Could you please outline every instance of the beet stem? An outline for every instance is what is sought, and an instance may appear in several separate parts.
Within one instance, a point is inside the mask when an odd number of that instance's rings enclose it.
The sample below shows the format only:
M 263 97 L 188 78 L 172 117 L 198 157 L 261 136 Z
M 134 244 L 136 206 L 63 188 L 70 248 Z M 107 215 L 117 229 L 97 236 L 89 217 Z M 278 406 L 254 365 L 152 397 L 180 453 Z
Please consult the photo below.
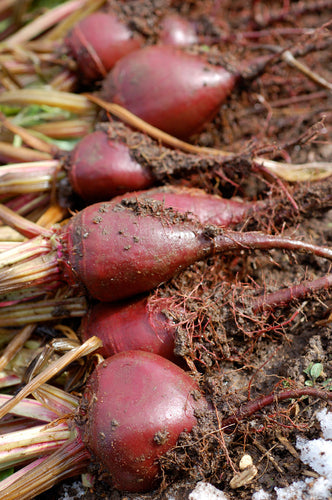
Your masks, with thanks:
M 0 483 L 1 500 L 17 500 L 18 496 L 22 500 L 29 500 L 39 494 L 47 490 L 62 480 L 83 473 L 91 459 L 91 456 L 79 436 L 77 436 L 63 445 L 60 449 L 53 453 L 48 457 L 37 460 L 28 466 L 11 475 Z
M 255 300 L 252 305 L 253 312 L 255 313 L 266 310 L 273 310 L 288 304 L 292 301 L 302 299 L 306 297 L 310 294 L 314 294 L 316 292 L 329 289 L 332 285 L 332 274 L 328 274 L 324 276 L 311 281 L 307 280 L 297 285 L 279 290 L 262 296 Z
M 54 426 L 47 424 L 30 427 L 20 430 L 7 433 L 0 436 L 0 471 L 18 464 L 50 453 L 66 442 L 70 437 L 70 431 L 66 422 L 62 422 Z
M 26 325 L 30 323 L 50 321 L 58 320 L 62 318 L 83 317 L 87 311 L 87 305 L 85 297 L 73 297 L 75 298 L 63 299 L 44 300 L 36 302 L 31 302 L 20 304 L 16 304 L 0 309 L 0 327 L 10 326 L 11 327 Z
M 75 360 L 87 355 L 101 347 L 101 341 L 96 337 L 92 337 L 80 346 L 73 349 L 65 354 L 60 358 L 52 363 L 44 370 L 21 389 L 21 391 L 0 407 L 0 419 L 2 418 L 14 408 L 16 404 L 33 392 L 37 390 L 41 385 L 45 383 L 55 375 L 57 374 Z
M 16 404 L 14 408 L 11 411 L 11 413 L 17 416 L 22 416 L 38 420 L 47 422 L 51 422 L 59 416 L 55 412 L 45 407 L 45 405 L 39 402 L 32 399 L 24 399 Z M 5 394 L 0 394 L 0 405 L 8 402 L 13 396 Z
M 29 40 L 35 37 L 52 26 L 60 21 L 66 16 L 74 12 L 85 4 L 87 0 L 72 0 L 47 11 L 42 15 L 38 17 L 11 36 L 7 38 L 3 45 L 6 47 L 12 47 L 23 44 Z
M 234 431 L 233 425 L 238 423 L 248 417 L 259 411 L 265 407 L 275 402 L 276 403 L 289 399 L 297 399 L 303 396 L 310 396 L 328 401 L 332 401 L 332 393 L 308 387 L 308 388 L 290 390 L 261 397 L 255 400 L 243 405 L 232 415 L 222 420 L 222 427 L 225 433 Z M 227 428 L 231 427 L 231 429 Z
M 18 262 L 21 262 L 32 257 L 38 258 L 40 255 L 44 256 L 50 254 L 52 251 L 52 247 L 50 243 L 49 239 L 45 239 L 39 236 L 38 236 L 26 242 L 19 243 L 19 247 L 15 247 L 6 251 L 2 252 L 0 256 L 0 274 L 2 269 L 12 265 Z
M 7 365 L 13 358 L 23 346 L 28 339 L 29 339 L 35 328 L 34 325 L 29 325 L 25 327 L 18 333 L 15 336 L 8 344 L 4 350 L 0 358 L 0 371 L 3 371 Z
M 0 203 L 0 219 L 7 224 L 19 232 L 25 237 L 32 238 L 39 235 L 51 236 L 52 232 L 36 224 L 21 216 L 17 213 L 13 211 L 6 206 Z
M 5 127 L 14 134 L 19 136 L 23 141 L 28 146 L 41 151 L 45 153 L 51 154 L 55 153 L 58 148 L 47 142 L 35 136 L 25 129 L 25 128 L 15 124 L 8 119 L 0 111 L 0 121 L 4 127 Z
M 0 193 L 5 195 L 38 192 L 51 189 L 57 176 L 57 174 L 61 167 L 61 162 L 57 160 L 51 160 L 47 161 L 42 161 L 19 163 L 12 164 L 0 168 Z
M 41 152 L 38 150 L 31 149 L 27 147 L 21 146 L 15 146 L 9 143 L 4 142 L 0 140 L 0 157 L 4 163 L 19 162 L 25 162 L 40 161 L 50 159 L 53 157 L 50 154 Z

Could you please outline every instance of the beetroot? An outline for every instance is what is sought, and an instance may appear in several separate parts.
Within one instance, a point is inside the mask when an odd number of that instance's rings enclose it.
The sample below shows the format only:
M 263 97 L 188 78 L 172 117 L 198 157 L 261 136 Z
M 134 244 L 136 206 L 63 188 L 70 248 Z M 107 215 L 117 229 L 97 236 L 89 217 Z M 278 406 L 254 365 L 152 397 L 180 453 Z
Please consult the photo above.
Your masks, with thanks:
M 155 487 L 159 470 L 157 459 L 175 445 L 180 433 L 184 431 L 189 432 L 196 423 L 195 411 L 207 409 L 206 400 L 200 395 L 197 384 L 180 368 L 163 358 L 154 354 L 138 351 L 128 351 L 116 355 L 97 366 L 87 385 L 84 395 L 84 403 L 88 408 L 88 413 L 82 434 L 84 442 L 96 458 L 110 472 L 115 488 L 127 491 L 144 491 Z
M 40 235 L 28 242 L 24 242 L 12 249 L 2 253 L 0 257 L 0 292 L 4 293 L 37 285 L 43 286 L 65 280 L 72 285 L 78 286 L 92 297 L 102 301 L 113 301 L 132 296 L 149 290 L 166 281 L 183 269 L 196 261 L 218 253 L 277 248 L 307 252 L 330 259 L 332 258 L 332 249 L 280 236 L 254 232 L 241 233 L 210 225 L 204 226 L 193 218 L 182 214 L 170 208 L 164 208 L 161 203 L 154 200 L 136 200 L 130 197 L 118 203 L 114 202 L 93 204 L 77 214 L 55 234 L 50 230 L 40 228 L 35 224 L 31 224 L 31 236 L 38 230 Z M 0 217 L 6 222 L 19 229 L 22 220 L 5 207 L 0 207 Z M 23 230 L 25 235 L 29 236 L 29 224 L 24 220 Z
M 161 476 L 158 462 L 165 453 L 175 446 L 181 433 L 191 431 L 196 426 L 198 416 L 210 416 L 212 408 L 200 392 L 199 387 L 191 377 L 174 364 L 157 355 L 140 351 L 129 351 L 116 355 L 99 364 L 89 379 L 75 419 L 71 420 L 72 437 L 59 449 L 46 457 L 41 457 L 0 482 L 1 500 L 16 500 L 18 490 L 21 500 L 28 500 L 45 491 L 64 478 L 75 476 L 85 471 L 92 458 L 105 473 L 101 476 L 119 490 L 131 492 L 142 492 L 155 488 Z M 273 403 L 301 397 L 305 395 L 331 401 L 332 395 L 325 391 L 309 387 L 269 394 L 240 406 L 232 415 L 218 421 L 218 427 L 212 428 L 212 432 L 234 432 L 234 426 Z M 25 440 L 17 449 L 10 448 L 15 464 L 27 448 Z M 54 433 L 64 426 L 64 417 L 50 424 Z M 53 444 L 44 443 L 43 449 L 45 453 Z M 13 434 L 7 434 L 6 438 L 9 444 Z M 35 419 L 39 416 L 35 409 Z M 53 396 L 49 392 L 50 402 Z M 218 413 L 215 407 L 212 413 Z
M 138 35 L 134 33 L 114 15 L 101 12 L 94 12 L 86 17 L 77 24 L 66 37 L 65 43 L 77 63 L 80 74 L 84 79 L 89 81 L 99 79 L 106 76 L 107 72 L 112 68 L 117 61 L 130 52 L 139 48 L 143 44 L 143 39 Z
M 167 312 L 168 303 L 167 299 L 160 299 L 155 306 L 148 302 L 148 298 L 139 298 L 113 303 L 100 303 L 91 305 L 88 312 L 82 319 L 79 333 L 83 341 L 95 335 L 102 340 L 103 345 L 99 352 L 106 358 L 123 351 L 132 350 L 140 350 L 155 353 L 173 361 L 177 360 L 174 354 L 174 342 L 176 326 Z
M 198 37 L 194 25 L 189 21 L 183 17 L 175 14 L 170 14 L 165 16 L 162 20 L 161 25 L 161 29 L 159 37 L 159 42 L 166 45 L 183 46 L 198 43 Z
M 120 123 L 114 123 L 105 129 L 95 131 L 85 136 L 68 155 L 58 152 L 59 160 L 51 160 L 20 163 L 3 167 L 0 172 L 0 193 L 5 195 L 39 191 L 54 188 L 54 178 L 61 179 L 59 186 L 59 197 L 63 197 L 63 192 L 67 192 L 67 183 L 85 202 L 101 201 L 108 200 L 114 196 L 131 191 L 145 189 L 153 185 L 166 182 L 177 177 L 185 177 L 193 173 L 209 170 L 220 169 L 220 159 L 213 157 L 201 157 L 194 154 L 187 154 L 164 147 L 143 134 L 131 131 Z M 228 173 L 234 174 L 234 167 Z M 66 189 L 62 189 L 65 183 Z
M 141 351 L 128 351 L 115 355 L 100 363 L 89 378 L 75 419 L 72 423 L 72 437 L 59 449 L 47 457 L 40 458 L 11 477 L 10 481 L 0 482 L 1 499 L 13 500 L 20 490 L 20 500 L 31 499 L 65 477 L 71 477 L 85 471 L 90 460 L 94 460 L 105 473 L 103 479 L 108 480 L 118 489 L 125 491 L 140 492 L 150 490 L 158 485 L 160 469 L 158 459 L 174 446 L 181 432 L 190 432 L 197 423 L 196 414 L 209 410 L 208 404 L 195 381 L 179 367 L 158 355 Z M 64 423 L 56 421 L 51 423 L 55 430 Z
M 102 97 L 106 100 L 119 104 L 147 122 L 168 133 L 178 137 L 185 138 L 200 130 L 204 124 L 213 118 L 222 103 L 233 89 L 237 81 L 237 76 L 231 73 L 220 66 L 214 66 L 208 63 L 201 57 L 188 54 L 176 48 L 167 45 L 146 47 L 127 55 L 117 62 L 106 78 L 103 83 Z
M 88 135 L 77 144 L 70 156 L 69 177 L 70 183 L 75 192 L 83 199 L 88 201 L 107 200 L 118 194 L 138 189 L 144 189 L 153 185 L 155 181 L 154 177 L 147 167 L 138 163 L 130 154 L 130 150 L 127 145 L 119 140 L 115 140 L 109 139 L 107 133 L 101 131 L 97 131 Z

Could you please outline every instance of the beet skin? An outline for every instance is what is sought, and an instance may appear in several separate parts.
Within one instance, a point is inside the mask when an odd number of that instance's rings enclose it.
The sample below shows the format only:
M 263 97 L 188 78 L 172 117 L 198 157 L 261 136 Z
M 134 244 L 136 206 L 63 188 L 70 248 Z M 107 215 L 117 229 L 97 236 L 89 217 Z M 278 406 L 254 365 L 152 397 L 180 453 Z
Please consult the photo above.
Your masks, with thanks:
M 98 203 L 87 207 L 73 217 L 60 233 L 62 260 L 66 279 L 71 283 L 80 283 L 93 298 L 103 301 L 113 301 L 136 295 L 149 290 L 172 277 L 181 270 L 211 254 L 213 247 L 209 237 L 205 237 L 202 226 L 197 222 L 169 209 L 163 210 L 160 203 L 151 201 L 138 203 L 130 199 L 119 203 Z
M 123 143 L 109 139 L 106 133 L 102 131 L 97 131 L 88 135 L 79 142 L 70 155 L 70 162 L 68 175 L 70 183 L 74 191 L 85 201 L 92 201 L 107 200 L 119 194 L 138 189 L 144 189 L 154 184 L 155 180 L 153 176 L 147 168 L 139 164 L 131 157 L 129 148 Z
M 186 138 L 200 130 L 204 124 L 212 119 L 218 111 L 220 106 L 235 86 L 237 77 L 222 67 L 209 64 L 201 57 L 188 54 L 176 48 L 166 46 L 151 46 L 132 52 L 118 61 L 103 82 L 102 99 L 117 103 L 152 125 L 174 136 Z
M 197 422 L 195 415 L 195 411 L 209 409 L 206 400 L 200 393 L 198 386 L 190 376 L 180 368 L 169 361 L 157 355 L 140 351 L 129 351 L 116 355 L 99 364 L 88 381 L 83 400 L 84 405 L 87 409 L 86 420 L 82 430 L 83 440 L 96 459 L 111 475 L 113 485 L 120 490 L 137 492 L 149 490 L 157 485 L 159 469 L 158 459 L 175 445 L 181 432 L 185 431 L 190 432 Z
M 142 45 L 143 41 L 141 37 L 133 32 L 114 15 L 101 12 L 94 12 L 83 19 L 74 27 L 66 38 L 65 43 L 69 51 L 77 63 L 80 74 L 86 81 L 92 81 L 104 77 L 117 61 L 130 52 L 137 49 Z
M 83 341 L 95 335 L 102 340 L 103 345 L 99 352 L 106 358 L 123 351 L 134 350 L 140 350 L 154 353 L 174 361 L 179 361 L 174 354 L 174 344 L 176 325 L 166 312 L 168 304 L 167 299 L 159 299 L 155 305 L 150 304 L 147 296 L 133 299 L 111 303 L 99 303 L 91 305 L 88 312 L 82 319 L 80 330 L 80 335 Z

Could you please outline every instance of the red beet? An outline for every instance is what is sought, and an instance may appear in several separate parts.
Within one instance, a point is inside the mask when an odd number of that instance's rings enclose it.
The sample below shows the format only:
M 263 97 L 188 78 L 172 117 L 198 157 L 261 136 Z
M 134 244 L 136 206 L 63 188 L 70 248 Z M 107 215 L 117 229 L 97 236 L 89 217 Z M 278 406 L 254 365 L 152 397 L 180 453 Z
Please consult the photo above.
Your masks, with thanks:
M 199 172 L 214 171 L 220 173 L 221 165 L 221 159 L 216 156 L 189 154 L 163 146 L 156 141 L 141 133 L 132 131 L 120 123 L 115 122 L 85 136 L 67 156 L 58 152 L 60 159 L 12 164 L 1 168 L 0 175 L 0 193 L 6 196 L 13 194 L 42 191 L 54 188 L 54 179 L 59 178 L 59 198 L 68 192 L 68 183 L 75 192 L 86 202 L 91 202 L 108 200 L 117 195 L 132 191 L 145 189 L 153 185 L 161 184 Z M 241 167 L 241 172 L 230 162 L 222 166 L 222 171 L 225 178 L 233 179 L 236 183 L 242 178 L 246 178 L 247 169 Z M 65 169 L 67 176 L 63 175 Z
M 159 37 L 159 42 L 163 44 L 179 46 L 183 46 L 198 43 L 198 37 L 194 26 L 191 22 L 184 18 L 178 15 L 171 14 L 164 17 L 161 23 L 161 31 Z
M 85 472 L 92 457 L 104 471 L 103 479 L 107 480 L 107 473 L 113 485 L 118 489 L 137 493 L 157 487 L 160 471 L 158 460 L 175 445 L 181 432 L 190 432 L 197 423 L 197 414 L 205 415 L 211 412 L 211 407 L 201 394 L 197 385 L 186 373 L 169 361 L 156 355 L 139 351 L 129 351 L 114 356 L 98 365 L 88 382 L 76 418 L 76 427 L 72 421 L 73 438 L 68 440 L 61 448 L 46 457 L 42 457 L 0 482 L 1 500 L 16 500 L 18 490 L 20 500 L 29 500 L 42 493 L 63 479 Z M 238 408 L 236 412 L 218 422 L 218 426 L 212 432 L 234 432 L 234 426 L 243 420 L 247 419 L 267 406 L 277 402 L 308 396 L 329 401 L 332 397 L 327 391 L 309 387 L 269 394 L 247 403 Z M 54 433 L 63 423 L 58 421 L 51 423 Z
M 107 72 L 112 68 L 117 61 L 130 52 L 137 49 L 141 46 L 143 41 L 141 37 L 133 32 L 114 15 L 100 12 L 94 12 L 86 17 L 76 25 L 65 39 L 65 43 L 77 63 L 80 74 L 85 79 L 89 81 L 99 79 L 106 76 Z
M 39 458 L 11 476 L 11 479 L 0 483 L 1 499 L 13 500 L 18 498 L 17 491 L 21 500 L 28 500 L 45 491 L 61 480 L 85 472 L 91 460 L 97 463 L 103 473 L 103 479 L 108 480 L 118 489 L 123 491 L 140 492 L 150 490 L 157 486 L 160 479 L 159 458 L 174 446 L 181 432 L 190 432 L 197 423 L 196 416 L 198 412 L 202 413 L 210 409 L 197 384 L 189 375 L 176 365 L 158 355 L 139 351 L 129 351 L 116 355 L 99 364 L 88 380 L 80 406 L 77 410 L 75 421 L 71 420 L 72 437 L 59 449 L 48 456 Z M 51 424 L 55 430 L 64 423 L 56 421 Z
M 279 246 L 290 249 L 294 248 L 289 239 L 257 233 L 242 233 L 222 231 L 216 227 L 205 227 L 171 209 L 163 209 L 161 205 L 153 202 L 139 202 L 129 199 L 128 202 L 95 204 L 86 208 L 73 217 L 60 234 L 63 253 L 62 259 L 67 271 L 69 281 L 80 281 L 93 297 L 103 301 L 111 301 L 135 295 L 151 289 L 169 279 L 183 268 L 216 252 L 225 252 L 243 248 L 271 248 Z M 296 241 L 295 249 L 313 249 L 314 246 Z M 332 249 L 317 248 L 318 254 L 332 256 Z
M 135 51 L 119 60 L 104 81 L 102 95 L 104 99 L 119 104 L 149 123 L 175 136 L 185 138 L 200 130 L 205 123 L 213 118 L 222 103 L 233 89 L 238 77 L 220 66 L 214 66 L 208 63 L 202 57 L 188 54 L 170 46 L 152 46 Z
M 74 190 L 82 199 L 90 201 L 107 200 L 118 194 L 138 189 L 144 189 L 153 185 L 155 181 L 155 177 L 151 173 L 148 168 L 135 161 L 130 155 L 130 150 L 127 145 L 119 141 L 109 139 L 107 133 L 99 130 L 88 135 L 81 140 L 70 155 L 69 180 Z
M 77 214 L 55 234 L 32 223 L 23 225 L 24 234 L 28 236 L 31 227 L 31 234 L 44 234 L 28 242 L 24 242 L 11 250 L 2 253 L 0 257 L 0 293 L 7 293 L 11 291 L 38 285 L 42 286 L 51 282 L 54 286 L 60 279 L 80 287 L 93 297 L 102 301 L 114 301 L 148 291 L 167 280 L 183 269 L 196 261 L 218 253 L 277 248 L 307 252 L 330 259 L 332 258 L 332 249 L 276 235 L 269 235 L 257 232 L 244 233 L 222 229 L 211 225 L 204 226 L 193 218 L 184 215 L 170 208 L 164 208 L 161 203 L 154 200 L 137 200 L 130 198 L 119 203 L 114 202 L 93 204 Z M 0 216 L 7 223 L 19 229 L 21 221 L 18 215 L 0 205 Z
M 86 445 L 96 458 L 111 474 L 114 486 L 121 490 L 137 492 L 152 489 L 157 483 L 159 470 L 158 459 L 175 445 L 180 433 L 184 431 L 190 432 L 196 422 L 195 411 L 209 409 L 205 399 L 201 396 L 197 385 L 183 370 L 167 360 L 157 355 L 140 351 L 128 351 L 116 355 L 97 366 L 87 385 L 84 395 L 84 402 L 88 408 L 88 414 L 82 433 L 83 439 Z
M 133 299 L 112 304 L 100 303 L 91 305 L 87 314 L 83 317 L 80 328 L 80 335 L 84 341 L 95 335 L 103 341 L 103 347 L 98 351 L 106 358 L 112 356 L 117 353 L 129 350 L 140 350 L 155 353 L 173 361 L 177 360 L 174 354 L 174 341 L 176 326 L 167 312 L 169 302 L 165 299 L 161 299 L 153 306 L 146 297 Z

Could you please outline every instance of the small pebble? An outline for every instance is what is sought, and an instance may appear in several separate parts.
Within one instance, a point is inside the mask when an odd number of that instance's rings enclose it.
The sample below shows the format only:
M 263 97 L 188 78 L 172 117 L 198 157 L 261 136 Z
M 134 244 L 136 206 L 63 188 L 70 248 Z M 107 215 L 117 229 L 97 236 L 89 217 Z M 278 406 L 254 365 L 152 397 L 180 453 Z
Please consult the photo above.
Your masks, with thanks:
M 239 463 L 239 467 L 241 471 L 252 465 L 253 465 L 253 461 L 251 456 L 248 454 L 244 454 Z

